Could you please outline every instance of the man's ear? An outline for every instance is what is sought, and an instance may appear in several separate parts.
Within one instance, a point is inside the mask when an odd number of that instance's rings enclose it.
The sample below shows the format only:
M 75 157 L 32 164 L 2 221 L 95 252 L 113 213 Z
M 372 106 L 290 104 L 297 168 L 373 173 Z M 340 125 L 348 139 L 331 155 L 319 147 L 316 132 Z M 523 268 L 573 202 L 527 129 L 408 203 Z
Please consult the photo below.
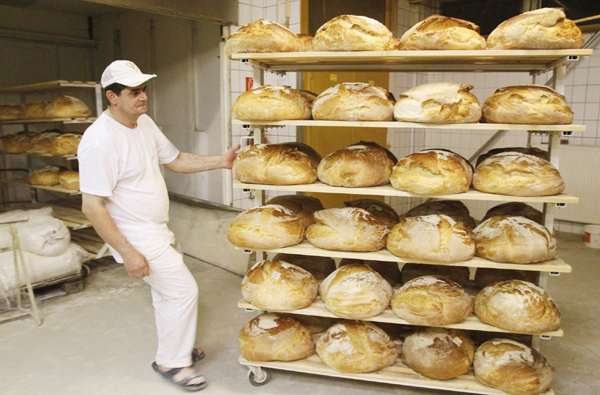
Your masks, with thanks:
M 118 94 L 117 96 L 116 93 L 110 90 L 109 90 L 107 91 L 106 92 L 106 97 L 109 102 L 110 102 L 111 106 L 115 106 L 117 103 Z

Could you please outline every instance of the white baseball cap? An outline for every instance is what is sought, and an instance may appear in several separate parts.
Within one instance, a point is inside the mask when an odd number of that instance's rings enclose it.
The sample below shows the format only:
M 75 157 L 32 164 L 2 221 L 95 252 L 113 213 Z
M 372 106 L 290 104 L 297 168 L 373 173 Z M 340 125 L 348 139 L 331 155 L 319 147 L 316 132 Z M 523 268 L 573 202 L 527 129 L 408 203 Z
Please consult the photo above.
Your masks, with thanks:
M 128 87 L 136 87 L 157 76 L 154 74 L 143 74 L 139 68 L 133 62 L 125 60 L 118 60 L 111 63 L 104 71 L 101 78 L 101 84 L 103 88 L 115 83 L 119 83 Z

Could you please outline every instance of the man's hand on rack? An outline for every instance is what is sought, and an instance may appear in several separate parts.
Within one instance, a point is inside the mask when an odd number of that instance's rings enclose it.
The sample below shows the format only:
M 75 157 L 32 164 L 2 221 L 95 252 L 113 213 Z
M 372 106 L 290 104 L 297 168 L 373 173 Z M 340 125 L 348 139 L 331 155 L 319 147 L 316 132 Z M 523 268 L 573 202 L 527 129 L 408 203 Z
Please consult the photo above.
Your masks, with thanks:
M 220 168 L 226 169 L 230 169 L 233 167 L 233 163 L 235 160 L 238 154 L 235 152 L 238 151 L 241 147 L 242 146 L 238 144 L 238 145 L 230 149 L 223 155 L 219 165 Z
M 123 256 L 124 264 L 126 270 L 130 277 L 138 279 L 142 279 L 150 274 L 150 270 L 149 265 L 146 259 L 142 254 L 135 250 L 131 250 L 133 251 Z

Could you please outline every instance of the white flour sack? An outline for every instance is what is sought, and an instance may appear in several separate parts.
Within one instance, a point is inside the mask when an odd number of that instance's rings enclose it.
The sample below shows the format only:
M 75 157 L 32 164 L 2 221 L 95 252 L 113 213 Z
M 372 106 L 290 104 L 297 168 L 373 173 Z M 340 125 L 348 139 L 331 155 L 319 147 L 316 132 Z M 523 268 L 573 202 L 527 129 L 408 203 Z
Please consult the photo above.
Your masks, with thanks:
M 52 217 L 35 217 L 26 222 L 17 224 L 17 230 L 20 241 L 21 250 L 44 256 L 56 256 L 65 252 L 70 242 L 70 233 L 63 221 Z
M 45 208 L 30 210 L 13 210 L 0 214 L 0 239 L 0 252 L 8 250 L 12 250 L 13 241 L 12 240 L 12 233 L 10 223 L 14 221 L 19 221 L 43 217 L 52 217 L 52 207 L 43 207 Z

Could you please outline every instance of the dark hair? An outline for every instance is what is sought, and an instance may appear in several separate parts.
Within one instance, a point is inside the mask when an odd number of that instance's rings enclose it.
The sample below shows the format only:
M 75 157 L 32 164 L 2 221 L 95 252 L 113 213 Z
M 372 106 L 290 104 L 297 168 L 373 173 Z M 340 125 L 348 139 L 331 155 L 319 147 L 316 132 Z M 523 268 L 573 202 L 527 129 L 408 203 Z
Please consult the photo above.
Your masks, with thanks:
M 114 92 L 119 97 L 122 91 L 123 90 L 127 88 L 127 86 L 117 83 L 113 83 L 104 88 L 104 94 L 106 98 L 106 92 L 110 91 Z M 109 101 L 108 103 L 109 107 L 111 105 Z

